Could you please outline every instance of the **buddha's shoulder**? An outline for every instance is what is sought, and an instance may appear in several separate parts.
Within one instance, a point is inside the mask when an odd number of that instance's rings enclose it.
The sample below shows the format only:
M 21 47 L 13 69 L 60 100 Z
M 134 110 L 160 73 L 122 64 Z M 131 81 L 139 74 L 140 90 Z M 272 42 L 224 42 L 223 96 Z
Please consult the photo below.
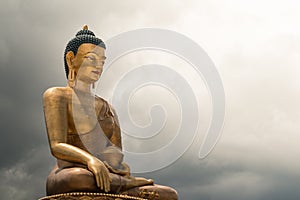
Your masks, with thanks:
M 98 102 L 103 102 L 108 103 L 108 101 L 101 97 L 97 95 L 95 95 L 95 100 Z
M 107 107 L 111 107 L 112 109 L 112 105 L 105 99 L 104 98 L 97 95 L 95 95 L 95 100 L 97 103 L 101 103 L 105 106 Z
M 72 88 L 68 87 L 53 87 L 49 88 L 45 91 L 43 95 L 44 99 L 50 99 L 48 98 L 53 99 L 53 98 L 55 99 L 60 98 L 58 99 L 64 98 L 69 99 L 72 94 L 73 91 Z
M 96 102 L 102 103 L 102 109 L 104 109 L 110 112 L 112 112 L 110 113 L 114 116 L 116 113 L 114 108 L 113 107 L 108 101 L 101 97 L 97 95 L 95 95 L 95 98 Z

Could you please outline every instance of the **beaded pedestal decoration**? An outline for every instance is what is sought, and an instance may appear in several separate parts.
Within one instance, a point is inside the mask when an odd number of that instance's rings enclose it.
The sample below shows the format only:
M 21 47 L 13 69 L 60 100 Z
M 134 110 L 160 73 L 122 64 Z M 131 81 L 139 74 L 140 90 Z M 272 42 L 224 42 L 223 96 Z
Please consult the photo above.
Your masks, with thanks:
M 119 194 L 96 193 L 78 192 L 73 192 L 75 193 L 68 193 L 60 194 L 49 196 L 44 197 L 39 199 L 40 200 L 147 200 L 147 199 L 125 195 Z

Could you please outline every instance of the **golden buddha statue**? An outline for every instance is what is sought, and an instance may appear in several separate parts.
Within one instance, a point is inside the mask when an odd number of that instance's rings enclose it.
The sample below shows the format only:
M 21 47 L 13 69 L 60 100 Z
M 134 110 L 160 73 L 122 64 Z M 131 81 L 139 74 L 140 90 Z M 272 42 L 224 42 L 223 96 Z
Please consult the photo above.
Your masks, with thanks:
M 105 61 L 105 45 L 102 40 L 96 37 L 85 25 L 67 45 L 64 56 L 65 69 L 69 84 L 65 87 L 55 87 L 47 89 L 44 94 L 44 111 L 48 137 L 52 155 L 57 159 L 57 162 L 47 179 L 47 195 L 53 195 L 72 192 L 101 192 L 115 194 L 126 194 L 141 198 L 142 191 L 154 192 L 157 194 L 155 199 L 164 199 L 173 200 L 177 199 L 177 194 L 175 190 L 169 187 L 157 185 L 151 180 L 131 176 L 129 166 L 123 160 L 121 137 L 121 133 L 117 116 L 114 110 L 108 102 L 99 96 L 92 94 L 91 89 L 96 81 L 100 78 Z

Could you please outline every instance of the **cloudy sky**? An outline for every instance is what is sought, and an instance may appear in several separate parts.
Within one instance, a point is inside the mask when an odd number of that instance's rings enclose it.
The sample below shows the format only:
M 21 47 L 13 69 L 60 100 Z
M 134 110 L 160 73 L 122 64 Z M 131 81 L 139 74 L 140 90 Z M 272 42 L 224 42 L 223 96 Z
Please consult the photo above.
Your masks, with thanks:
M 226 117 L 221 138 L 209 156 L 202 160 L 198 159 L 199 146 L 203 140 L 203 135 L 200 130 L 192 145 L 179 160 L 164 169 L 139 175 L 153 178 L 158 183 L 174 187 L 179 193 L 180 199 L 197 200 L 235 200 L 282 199 L 291 200 L 300 198 L 300 149 L 299 145 L 300 137 L 300 107 L 299 77 L 300 71 L 300 25 L 299 2 L 295 0 L 261 1 L 256 0 L 196 1 L 140 1 L 136 0 L 120 1 L 115 0 L 73 1 L 4 0 L 0 2 L 0 20 L 1 24 L 0 41 L 0 89 L 1 136 L 0 145 L 0 191 L 2 198 L 19 200 L 36 199 L 45 195 L 45 180 L 55 161 L 50 154 L 45 129 L 42 104 L 42 92 L 52 86 L 64 86 L 66 82 L 63 67 L 63 52 L 66 44 L 83 25 L 87 24 L 97 35 L 106 40 L 123 32 L 141 28 L 158 28 L 171 30 L 182 34 L 196 42 L 205 50 L 214 63 L 223 81 L 226 98 Z M 201 104 L 205 113 L 211 105 L 204 99 Z M 206 129 L 207 119 L 202 119 L 204 123 L 198 127 Z

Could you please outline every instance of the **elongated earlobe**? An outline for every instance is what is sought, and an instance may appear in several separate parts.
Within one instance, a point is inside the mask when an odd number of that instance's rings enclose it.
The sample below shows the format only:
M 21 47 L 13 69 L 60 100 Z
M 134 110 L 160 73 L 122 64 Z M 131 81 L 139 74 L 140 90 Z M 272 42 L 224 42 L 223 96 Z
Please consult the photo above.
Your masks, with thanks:
M 76 84 L 76 73 L 73 65 L 74 53 L 71 51 L 69 51 L 66 55 L 66 61 L 69 69 L 68 78 L 68 83 L 69 87 L 74 88 Z
M 76 84 L 76 77 L 75 70 L 74 69 L 70 69 L 69 71 L 68 78 L 68 83 L 69 87 L 74 88 Z

